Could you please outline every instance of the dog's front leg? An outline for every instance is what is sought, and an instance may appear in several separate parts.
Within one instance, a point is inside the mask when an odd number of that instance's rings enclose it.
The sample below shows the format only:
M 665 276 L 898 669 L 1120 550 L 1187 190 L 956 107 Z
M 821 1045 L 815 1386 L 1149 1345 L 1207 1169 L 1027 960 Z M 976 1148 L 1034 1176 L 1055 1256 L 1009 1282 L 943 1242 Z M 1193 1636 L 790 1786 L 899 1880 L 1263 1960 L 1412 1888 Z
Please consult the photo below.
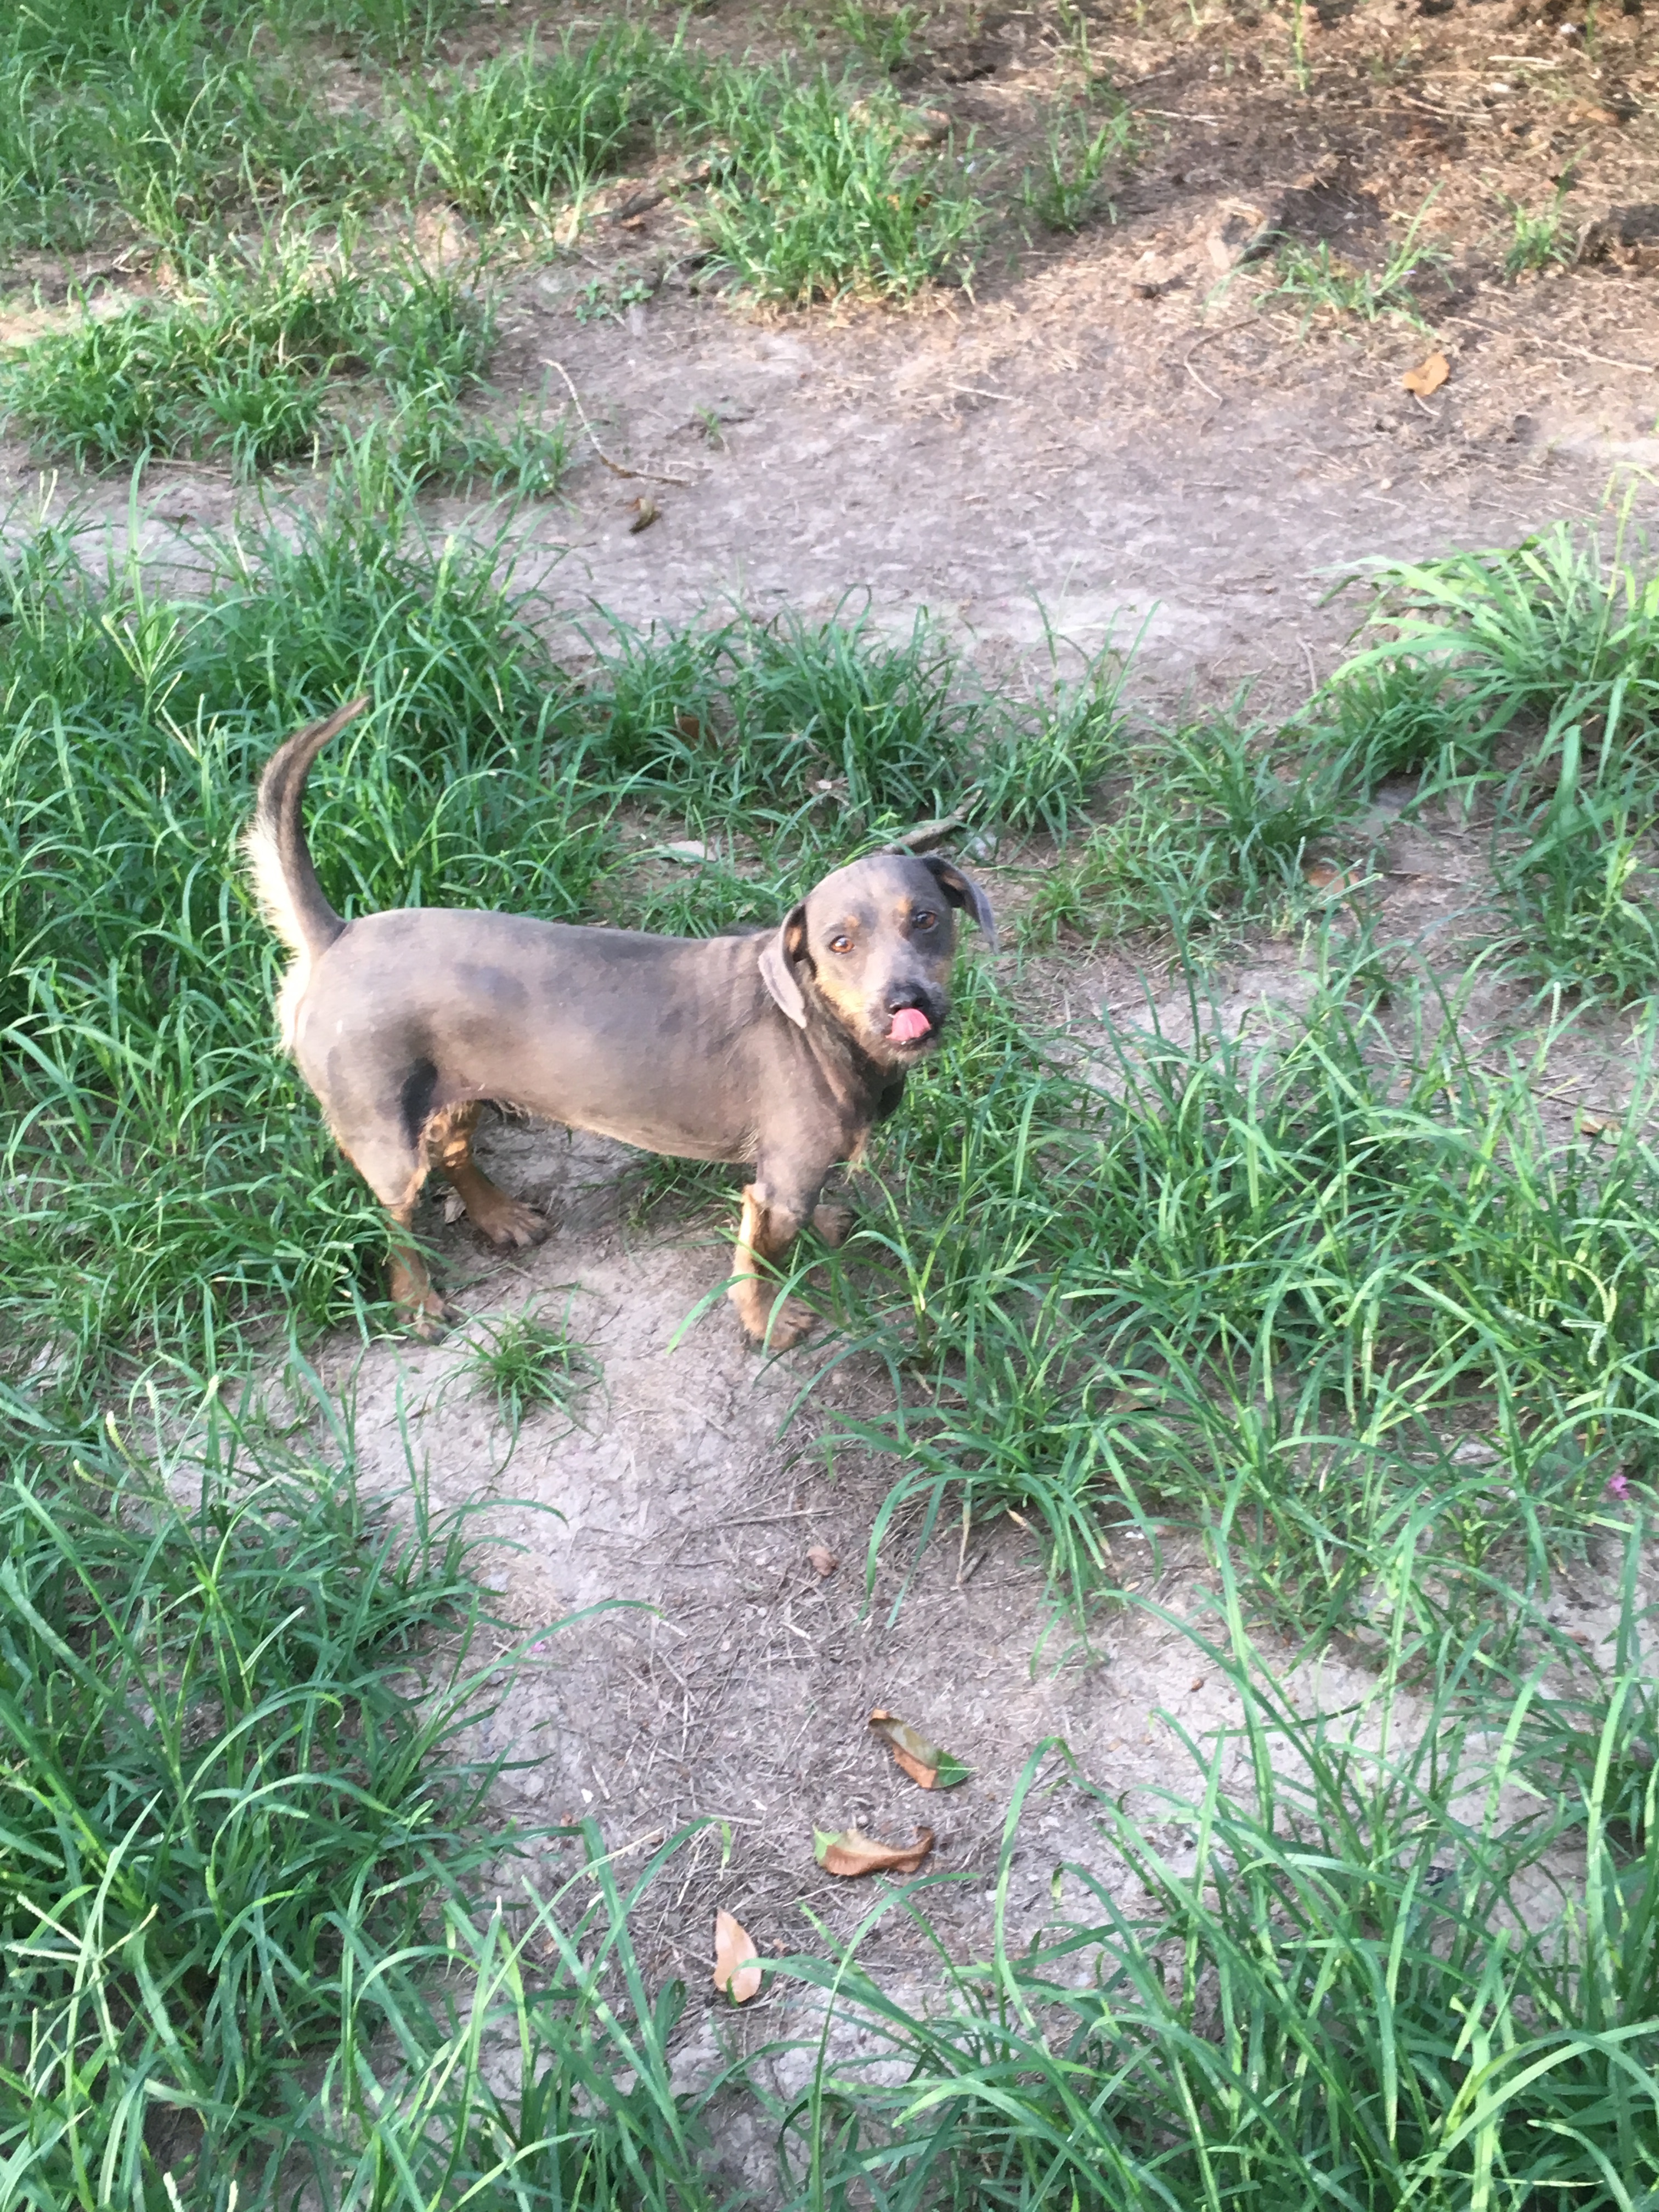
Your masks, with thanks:
M 734 1251 L 733 1282 L 729 1293 L 750 1339 L 776 1351 L 798 1344 L 809 1331 L 815 1316 L 799 1299 L 779 1296 L 766 1277 L 795 1240 L 811 1209 L 811 1201 L 796 1209 L 779 1203 L 759 1182 L 744 1190 L 742 1215 Z

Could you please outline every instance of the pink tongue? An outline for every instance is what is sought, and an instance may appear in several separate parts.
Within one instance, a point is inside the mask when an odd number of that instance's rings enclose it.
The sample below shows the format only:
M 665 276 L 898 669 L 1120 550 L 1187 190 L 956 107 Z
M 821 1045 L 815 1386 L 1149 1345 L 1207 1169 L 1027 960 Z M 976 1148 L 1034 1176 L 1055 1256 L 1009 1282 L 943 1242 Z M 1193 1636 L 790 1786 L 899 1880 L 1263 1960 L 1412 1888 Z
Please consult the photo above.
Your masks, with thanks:
M 928 1034 L 932 1026 L 928 1018 L 920 1008 L 902 1008 L 894 1014 L 889 1033 L 890 1041 L 913 1041 Z

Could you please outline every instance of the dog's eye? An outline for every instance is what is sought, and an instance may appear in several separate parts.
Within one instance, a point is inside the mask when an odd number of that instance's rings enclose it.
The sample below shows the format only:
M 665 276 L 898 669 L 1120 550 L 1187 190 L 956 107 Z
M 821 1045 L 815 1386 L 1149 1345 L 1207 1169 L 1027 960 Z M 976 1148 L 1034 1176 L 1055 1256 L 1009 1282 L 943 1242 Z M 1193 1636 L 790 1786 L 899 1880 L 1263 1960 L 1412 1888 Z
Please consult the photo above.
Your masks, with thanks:
M 829 940 L 828 948 L 831 952 L 839 955 L 845 955 L 852 951 L 852 939 L 845 932 L 838 933 Z
M 922 911 L 914 915 L 912 918 L 913 927 L 919 930 L 929 930 L 934 927 L 938 918 L 936 915 L 929 911 Z

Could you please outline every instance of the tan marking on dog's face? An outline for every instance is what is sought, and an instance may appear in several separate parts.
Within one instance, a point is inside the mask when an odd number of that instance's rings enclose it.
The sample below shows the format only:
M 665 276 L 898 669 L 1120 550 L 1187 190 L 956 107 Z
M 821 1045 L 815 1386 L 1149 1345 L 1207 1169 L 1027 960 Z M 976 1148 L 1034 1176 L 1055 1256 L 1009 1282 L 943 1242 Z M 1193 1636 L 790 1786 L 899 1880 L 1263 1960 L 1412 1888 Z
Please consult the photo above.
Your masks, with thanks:
M 903 855 L 881 855 L 853 865 L 824 879 L 806 901 L 805 952 L 820 993 L 842 1024 L 871 1056 L 896 1068 L 914 1063 L 935 1044 L 949 1012 L 949 980 L 955 951 L 954 916 L 932 871 Z M 928 1028 L 921 1037 L 895 1039 L 890 1033 L 895 1015 L 914 1008 L 927 1017 Z

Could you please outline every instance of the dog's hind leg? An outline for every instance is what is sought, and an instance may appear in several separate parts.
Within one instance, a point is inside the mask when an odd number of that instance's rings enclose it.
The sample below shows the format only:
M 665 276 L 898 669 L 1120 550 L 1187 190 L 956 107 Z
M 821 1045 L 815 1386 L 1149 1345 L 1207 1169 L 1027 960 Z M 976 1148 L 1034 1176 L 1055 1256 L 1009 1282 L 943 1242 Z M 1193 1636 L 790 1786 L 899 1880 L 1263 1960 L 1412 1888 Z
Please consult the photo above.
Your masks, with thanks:
M 452 1312 L 433 1285 L 426 1264 L 411 1236 L 414 1211 L 428 1171 L 428 1154 L 420 1137 L 409 1133 L 404 1115 L 395 1109 L 373 1118 L 356 1119 L 349 1133 L 335 1125 L 335 1133 L 343 1152 L 386 1210 L 391 1224 L 388 1259 L 387 1295 L 417 1334 L 429 1342 L 441 1339 Z
M 475 1225 L 492 1244 L 501 1249 L 523 1249 L 543 1241 L 550 1225 L 543 1215 L 501 1191 L 478 1167 L 472 1155 L 472 1140 L 480 1110 L 478 1102 L 470 1102 L 440 1113 L 428 1126 L 427 1137 L 429 1156 L 441 1170 Z
M 815 1206 L 811 1218 L 813 1228 L 824 1243 L 832 1249 L 839 1249 L 847 1240 L 856 1224 L 858 1215 L 851 1206 L 827 1201 Z
M 447 1322 L 455 1317 L 453 1310 L 432 1285 L 426 1262 L 410 1235 L 416 1201 L 411 1198 L 404 1206 L 387 1208 L 393 1225 L 388 1259 L 388 1295 L 416 1334 L 428 1342 L 436 1342 L 445 1335 Z

